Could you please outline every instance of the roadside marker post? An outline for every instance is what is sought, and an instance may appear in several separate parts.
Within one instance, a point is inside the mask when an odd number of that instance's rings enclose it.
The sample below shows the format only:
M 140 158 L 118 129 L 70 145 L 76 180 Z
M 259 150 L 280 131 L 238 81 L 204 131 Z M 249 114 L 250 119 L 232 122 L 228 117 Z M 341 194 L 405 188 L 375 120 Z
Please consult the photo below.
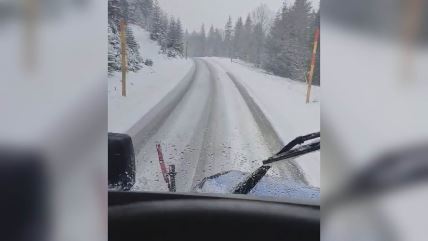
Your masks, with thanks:
M 121 19 L 120 24 L 120 31 L 121 51 L 121 62 L 122 78 L 122 82 L 121 80 L 122 86 L 122 96 L 126 97 L 126 74 L 127 70 L 126 53 L 126 24 L 124 19 Z
M 313 47 L 312 56 L 309 74 L 308 75 L 308 79 L 307 81 L 308 85 L 306 99 L 306 103 L 308 103 L 310 102 L 310 98 L 312 85 L 313 76 L 314 72 L 316 59 L 316 55 L 317 51 L 319 38 L 320 34 L 320 30 L 318 27 L 315 32 L 314 39 L 314 43 Z

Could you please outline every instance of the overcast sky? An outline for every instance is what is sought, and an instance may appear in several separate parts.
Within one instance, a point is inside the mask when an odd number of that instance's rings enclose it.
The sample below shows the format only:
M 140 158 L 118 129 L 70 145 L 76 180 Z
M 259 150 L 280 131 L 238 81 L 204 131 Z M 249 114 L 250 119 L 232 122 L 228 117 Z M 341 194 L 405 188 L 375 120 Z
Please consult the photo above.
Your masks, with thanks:
M 246 17 L 248 13 L 255 9 L 258 6 L 263 3 L 267 4 L 270 9 L 275 13 L 282 5 L 283 0 L 158 0 L 163 10 L 164 10 L 168 13 L 180 18 L 185 28 L 186 28 L 190 31 L 199 30 L 202 23 L 206 24 L 206 31 L 212 23 L 215 27 L 223 28 L 229 15 L 231 15 L 234 22 L 238 15 L 239 16 Z M 319 0 L 311 0 L 317 10 L 319 5 Z M 294 2 L 294 0 L 288 0 L 288 2 Z

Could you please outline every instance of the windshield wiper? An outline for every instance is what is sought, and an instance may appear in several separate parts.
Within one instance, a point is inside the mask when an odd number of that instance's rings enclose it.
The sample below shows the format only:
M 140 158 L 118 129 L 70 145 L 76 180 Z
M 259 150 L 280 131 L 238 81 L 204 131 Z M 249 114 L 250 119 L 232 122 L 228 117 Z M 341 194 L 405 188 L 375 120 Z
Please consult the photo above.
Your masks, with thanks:
M 273 156 L 267 160 L 263 161 L 264 165 L 273 163 L 275 162 L 284 160 L 303 155 L 309 153 L 319 150 L 320 150 L 320 141 L 317 141 L 306 145 L 300 146 L 296 148 L 282 154 Z
M 298 137 L 289 143 L 280 151 L 275 155 L 267 160 L 263 161 L 263 165 L 246 178 L 243 182 L 239 183 L 233 191 L 234 194 L 248 194 L 266 174 L 271 167 L 269 164 L 279 161 L 286 160 L 319 150 L 320 150 L 320 140 L 317 140 L 311 143 L 304 145 L 302 145 L 304 142 L 315 139 L 320 138 L 320 132 Z M 296 145 L 301 145 L 301 146 L 294 148 Z
M 294 147 L 297 145 L 303 144 L 305 142 L 313 139 L 320 138 L 320 132 L 316 132 L 308 135 L 302 136 L 296 138 L 290 142 L 279 152 L 275 155 L 280 155 L 289 151 Z
M 257 184 L 265 175 L 267 172 L 271 167 L 272 166 L 262 166 L 255 171 L 245 180 L 241 183 L 234 189 L 233 194 L 248 194 Z

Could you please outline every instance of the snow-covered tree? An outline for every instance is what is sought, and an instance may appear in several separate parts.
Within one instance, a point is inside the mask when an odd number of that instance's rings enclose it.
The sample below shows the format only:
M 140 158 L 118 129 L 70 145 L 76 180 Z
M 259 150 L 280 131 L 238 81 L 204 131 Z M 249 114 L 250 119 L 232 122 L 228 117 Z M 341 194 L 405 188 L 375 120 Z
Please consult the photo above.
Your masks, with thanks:
M 253 20 L 253 24 L 256 25 L 260 24 L 264 33 L 265 36 L 267 32 L 268 32 L 271 26 L 274 15 L 274 14 L 265 3 L 263 3 L 253 11 L 251 13 L 251 19 Z
M 281 62 L 280 56 L 282 45 L 282 40 L 284 33 L 282 13 L 287 10 L 285 5 L 281 12 L 277 13 L 266 40 L 265 43 L 265 47 L 264 68 L 276 74 L 285 75 L 283 66 Z
M 121 5 L 119 0 L 109 0 L 108 3 L 108 69 L 109 75 L 116 71 L 120 71 L 121 67 L 120 58 L 120 49 L 119 28 L 119 24 L 122 17 Z
M 162 12 L 160 8 L 159 4 L 157 0 L 155 0 L 153 4 L 152 18 L 151 23 L 150 38 L 153 40 L 158 41 L 160 38 L 162 34 Z
M 273 19 L 271 12 L 264 3 L 248 15 L 244 23 L 240 16 L 236 21 L 233 28 L 232 19 L 229 15 L 224 31 L 215 28 L 211 26 L 206 37 L 204 24 L 199 32 L 187 33 L 185 38 L 189 45 L 189 56 L 219 56 L 235 58 L 239 58 L 263 68 L 277 75 L 299 80 L 304 81 L 309 65 L 312 46 L 313 34 L 315 26 L 316 13 L 312 12 L 312 8 L 308 0 L 296 0 L 294 4 L 289 6 L 284 2 L 283 6 Z M 317 66 L 314 80 L 314 84 L 319 78 L 319 66 Z M 317 63 L 319 64 L 319 53 L 317 56 Z
M 202 56 L 206 56 L 206 35 L 205 26 L 206 25 L 202 24 L 200 32 L 199 41 L 200 42 L 199 45 L 200 49 L 199 50 L 199 55 Z
M 120 23 L 123 19 L 127 27 L 125 30 L 126 44 L 127 68 L 130 71 L 136 71 L 142 68 L 142 64 L 141 66 L 142 59 L 139 52 L 139 46 L 135 40 L 134 36 L 131 29 L 129 27 L 128 22 L 132 19 L 131 16 L 130 5 L 127 0 L 109 0 L 108 3 L 108 51 L 108 69 L 109 73 L 121 70 L 121 56 L 120 27 Z
M 120 63 L 120 41 L 118 35 L 113 32 L 117 30 L 114 30 L 111 25 L 109 25 L 108 28 L 108 73 L 111 74 L 116 71 L 120 71 L 121 68 Z
M 311 30 L 311 23 L 312 25 L 311 11 L 312 9 L 309 0 L 296 0 L 294 4 L 291 8 L 288 15 L 288 24 L 286 25 L 288 30 L 288 40 L 285 44 L 283 49 L 285 55 L 288 55 L 289 62 L 288 64 L 291 68 L 289 77 L 296 80 L 300 80 L 304 81 L 308 68 L 308 64 L 310 60 L 311 38 L 312 35 Z
M 126 31 L 127 51 L 127 67 L 129 71 L 131 71 L 135 72 L 142 68 L 142 64 L 143 60 L 140 55 L 140 51 L 139 53 L 140 48 L 139 44 L 136 41 L 133 34 L 132 29 L 131 29 L 128 24 Z
M 254 27 L 251 37 L 252 42 L 249 50 L 250 52 L 250 62 L 254 63 L 257 67 L 261 67 L 261 64 L 263 60 L 264 47 L 265 39 L 265 32 L 261 23 L 257 23 Z
M 183 35 L 181 22 L 179 19 L 175 20 L 174 18 L 171 18 L 168 30 L 167 37 L 167 48 L 168 56 L 173 57 L 178 56 L 176 55 L 182 56 L 184 47 L 183 40 Z
M 235 25 L 234 31 L 233 44 L 233 57 L 240 58 L 242 58 L 243 55 L 242 50 L 243 49 L 242 47 L 244 27 L 243 22 L 241 16 L 237 21 Z
M 176 24 L 176 40 L 175 45 L 174 47 L 178 54 L 179 52 L 180 56 L 183 56 L 184 46 L 184 40 L 183 29 L 182 24 L 180 19 L 178 17 Z
M 253 23 L 251 18 L 249 14 L 246 19 L 244 27 L 242 33 L 241 52 L 241 57 L 245 60 L 250 62 L 251 61 L 250 57 L 252 54 L 253 49 L 252 48 L 253 44 L 253 40 L 254 40 L 252 35 L 253 31 Z
M 215 56 L 222 56 L 222 49 L 224 48 L 223 43 L 223 38 L 220 30 L 216 28 L 214 31 L 213 44 L 213 51 L 212 55 Z
M 128 0 L 130 6 L 129 7 L 130 16 L 129 17 L 129 21 L 134 24 L 138 25 L 144 28 L 149 28 L 151 21 L 153 11 L 153 7 L 154 5 L 153 0 Z
M 160 24 L 159 34 L 157 39 L 158 43 L 161 47 L 161 49 L 163 53 L 167 53 L 167 48 L 168 50 L 167 44 L 168 46 L 168 39 L 167 41 L 168 36 L 169 22 L 168 17 L 165 13 L 161 13 Z
M 214 52 L 215 42 L 215 31 L 213 25 L 211 25 L 211 26 L 208 33 L 207 40 L 206 55 L 209 56 L 214 56 Z
M 228 20 L 225 26 L 225 34 L 224 38 L 225 56 L 227 56 L 231 58 L 234 56 L 232 56 L 233 38 L 233 29 L 231 16 L 229 16 Z
M 293 6 L 292 5 L 289 9 L 285 3 L 281 11 L 276 17 L 266 40 L 265 56 L 264 65 L 266 69 L 276 74 L 293 79 L 304 81 L 310 59 L 311 33 L 311 27 L 313 20 L 311 16 L 311 6 L 308 0 L 296 0 Z

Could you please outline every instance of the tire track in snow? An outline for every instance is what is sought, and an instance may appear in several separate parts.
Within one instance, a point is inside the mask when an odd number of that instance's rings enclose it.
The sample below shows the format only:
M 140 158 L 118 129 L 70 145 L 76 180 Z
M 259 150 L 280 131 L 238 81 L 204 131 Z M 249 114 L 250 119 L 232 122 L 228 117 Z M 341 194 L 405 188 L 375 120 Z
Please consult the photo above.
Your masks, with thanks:
M 271 123 L 265 115 L 261 108 L 255 102 L 248 92 L 246 88 L 236 79 L 236 77 L 229 72 L 226 73 L 232 81 L 240 93 L 250 110 L 259 127 L 262 132 L 265 139 L 269 146 L 268 146 L 272 153 L 278 152 L 284 145 L 284 144 L 277 133 L 274 129 Z
M 191 87 L 198 73 L 195 61 L 192 67 L 183 79 L 157 104 L 148 112 L 136 123 L 130 128 L 127 132 L 132 138 L 135 151 L 136 155 L 141 151 L 141 147 L 145 145 L 147 140 L 157 132 L 169 115 L 177 106 L 184 97 Z
M 250 106 L 226 72 L 207 61 L 202 59 L 195 59 L 194 69 L 188 74 L 191 78 L 180 82 L 180 87 L 176 87 L 172 92 L 172 96 L 167 97 L 150 111 L 149 116 L 145 116 L 138 127 L 134 129 L 136 134 L 132 137 L 140 140 L 135 142 L 137 157 L 137 183 L 133 190 L 140 191 L 166 191 L 166 185 L 162 180 L 155 145 L 161 142 L 167 164 L 175 164 L 178 175 L 176 176 L 177 192 L 188 192 L 203 178 L 223 171 L 236 170 L 251 172 L 261 165 L 260 161 L 269 156 L 270 152 L 269 145 L 265 140 L 262 130 L 255 119 Z
M 204 136 L 204 141 L 199 160 L 193 179 L 193 188 L 204 178 L 224 171 L 237 170 L 247 172 L 251 172 L 261 165 L 260 161 L 269 155 L 269 151 L 261 132 L 254 119 L 249 108 L 237 89 L 224 72 L 208 61 L 203 59 L 210 71 L 214 98 L 211 107 L 209 121 Z
M 173 106 L 164 116 L 159 117 L 156 124 L 157 128 L 152 130 L 150 136 L 139 137 L 145 139 L 136 157 L 137 163 L 137 182 L 133 189 L 137 191 L 167 191 L 166 184 L 163 180 L 158 161 L 155 145 L 161 143 L 165 160 L 168 165 L 175 164 L 177 173 L 176 180 L 177 191 L 182 192 L 188 192 L 191 188 L 191 178 L 194 174 L 202 146 L 204 129 L 206 129 L 212 96 L 212 89 L 210 85 L 209 72 L 204 62 L 195 58 L 195 74 L 189 86 L 178 101 L 170 104 Z
M 225 71 L 227 75 L 236 87 L 252 113 L 253 117 L 262 133 L 263 136 L 272 154 L 277 153 L 285 144 L 280 138 L 272 124 L 266 116 L 261 108 L 250 94 L 247 88 L 239 81 L 237 77 L 230 72 L 220 63 L 214 60 L 215 64 Z M 300 181 L 304 183 L 304 184 L 308 184 L 308 181 L 307 181 L 303 171 L 297 163 L 293 160 L 289 160 L 289 161 L 281 163 L 281 165 L 275 165 L 282 177 L 283 175 L 291 176 L 293 180 Z

